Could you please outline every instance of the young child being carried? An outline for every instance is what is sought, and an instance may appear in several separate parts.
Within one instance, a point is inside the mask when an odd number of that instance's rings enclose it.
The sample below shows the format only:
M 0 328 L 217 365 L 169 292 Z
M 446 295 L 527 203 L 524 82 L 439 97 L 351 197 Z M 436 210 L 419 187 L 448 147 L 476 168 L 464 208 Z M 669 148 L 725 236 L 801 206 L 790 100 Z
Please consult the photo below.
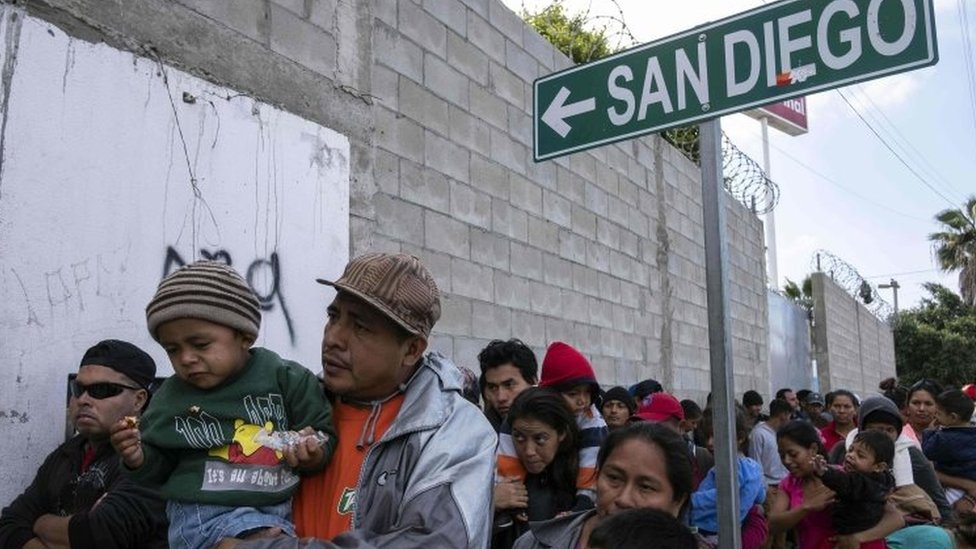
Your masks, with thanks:
M 876 525 L 882 519 L 887 498 L 895 485 L 890 466 L 894 459 L 894 443 L 888 435 L 880 431 L 866 430 L 858 433 L 846 453 L 843 468 L 828 465 L 824 457 L 819 454 L 812 459 L 814 471 L 823 484 L 835 492 L 837 500 L 832 509 L 833 526 L 838 535 L 844 535 L 864 531 Z M 886 547 L 884 538 L 861 543 L 861 549 L 882 549 Z
M 180 268 L 162 281 L 146 310 L 149 332 L 166 351 L 175 373 L 158 388 L 139 426 L 123 419 L 113 427 L 112 443 L 133 477 L 158 487 L 167 501 L 170 549 L 200 549 L 213 547 L 225 538 L 259 537 L 281 533 L 294 536 L 290 499 L 299 482 L 293 468 L 301 473 L 322 470 L 332 455 L 336 443 L 330 405 L 317 378 L 309 370 L 266 349 L 254 347 L 261 319 L 260 305 L 253 291 L 237 272 L 220 262 L 200 261 Z
M 573 411 L 581 434 L 581 446 L 579 452 L 579 467 L 577 481 L 577 496 L 574 510 L 590 509 L 595 505 L 596 469 L 596 459 L 600 446 L 610 432 L 599 410 L 600 387 L 595 377 L 594 371 L 588 360 L 576 349 L 565 343 L 556 341 L 549 346 L 542 364 L 540 387 L 550 387 L 560 393 Z M 501 428 L 497 453 L 498 479 L 517 478 L 524 481 L 526 473 L 516 454 L 511 435 L 511 426 L 506 423 Z
M 936 397 L 937 410 L 936 419 L 940 429 L 923 431 L 922 450 L 926 457 L 931 460 L 936 471 L 950 476 L 976 480 L 976 428 L 970 423 L 974 410 L 974 402 L 962 391 L 953 389 L 945 391 Z M 976 500 L 959 488 L 947 487 L 945 493 L 949 503 L 953 505 L 957 512 L 973 512 Z

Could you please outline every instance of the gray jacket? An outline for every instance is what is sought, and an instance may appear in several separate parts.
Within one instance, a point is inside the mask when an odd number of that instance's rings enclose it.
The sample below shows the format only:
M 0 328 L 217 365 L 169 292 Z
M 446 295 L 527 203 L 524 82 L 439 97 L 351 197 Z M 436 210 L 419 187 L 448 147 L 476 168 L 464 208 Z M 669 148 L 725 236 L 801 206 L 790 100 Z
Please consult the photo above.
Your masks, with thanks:
M 573 549 L 577 547 L 578 543 L 585 521 L 591 517 L 596 511 L 592 509 L 544 521 L 530 523 L 530 530 L 516 540 L 513 549 Z
M 439 353 L 429 353 L 407 385 L 404 402 L 395 420 L 380 440 L 369 448 L 360 475 L 351 530 L 337 536 L 331 541 L 282 538 L 244 542 L 237 546 L 241 549 L 285 549 L 302 547 L 311 549 L 344 548 L 422 547 L 426 549 L 455 548 L 484 549 L 490 538 L 496 435 L 481 411 L 461 396 L 461 377 L 456 367 Z

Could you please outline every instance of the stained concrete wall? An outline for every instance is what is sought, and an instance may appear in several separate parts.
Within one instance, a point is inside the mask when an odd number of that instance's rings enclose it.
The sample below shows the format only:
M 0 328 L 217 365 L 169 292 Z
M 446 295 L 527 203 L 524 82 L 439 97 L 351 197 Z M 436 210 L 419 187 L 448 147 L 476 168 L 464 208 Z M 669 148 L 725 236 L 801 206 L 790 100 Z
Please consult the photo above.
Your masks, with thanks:
M 825 391 L 844 389 L 863 395 L 878 391 L 878 381 L 895 375 L 894 345 L 893 336 L 890 326 L 873 315 L 869 310 L 823 273 L 814 273 L 812 277 L 814 301 L 814 346 L 821 389 Z
M 475 369 L 477 352 L 492 338 L 521 337 L 541 354 L 549 341 L 570 341 L 590 357 L 603 384 L 624 384 L 655 376 L 681 396 L 702 399 L 709 388 L 704 259 L 699 169 L 673 148 L 653 135 L 537 164 L 531 161 L 531 82 L 536 77 L 569 66 L 570 62 L 497 0 L 363 0 L 342 2 L 326 0 L 127 0 L 123 6 L 98 0 L 37 0 L 28 4 L 29 11 L 82 39 L 99 41 L 144 55 L 281 108 L 345 136 L 350 144 L 350 254 L 375 250 L 408 252 L 424 258 L 444 293 L 442 316 L 431 345 Z M 761 222 L 732 199 L 727 199 L 735 392 L 767 383 L 766 307 Z
M 160 279 L 186 262 L 203 257 L 231 263 L 258 293 L 263 317 L 258 343 L 319 371 L 323 305 L 308 294 L 325 299 L 332 291 L 315 283 L 315 277 L 342 269 L 349 251 L 349 142 L 342 135 L 292 114 L 132 53 L 71 38 L 53 24 L 0 4 L 0 57 L 3 68 L 3 158 L 0 190 L 0 365 L 0 434 L 15 443 L 0 448 L 0 502 L 10 501 L 8 489 L 20 488 L 41 459 L 63 439 L 67 374 L 74 372 L 85 349 L 103 338 L 120 338 L 136 343 L 154 356 L 160 377 L 172 372 L 167 356 L 146 330 L 144 310 Z

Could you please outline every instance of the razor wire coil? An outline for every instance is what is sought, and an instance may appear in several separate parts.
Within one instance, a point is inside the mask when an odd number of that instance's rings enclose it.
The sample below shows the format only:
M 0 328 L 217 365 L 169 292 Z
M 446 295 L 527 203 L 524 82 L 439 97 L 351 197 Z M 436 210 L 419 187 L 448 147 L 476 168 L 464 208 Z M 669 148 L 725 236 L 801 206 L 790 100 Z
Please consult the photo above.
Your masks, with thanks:
M 771 212 L 777 206 L 780 196 L 780 190 L 778 185 L 768 177 L 758 163 L 735 146 L 723 131 L 722 138 L 723 181 L 726 191 L 740 203 L 758 215 Z M 700 157 L 697 125 L 667 130 L 661 136 L 696 164 L 700 164 Z
M 869 311 L 881 320 L 886 321 L 893 316 L 894 310 L 880 295 L 876 286 L 865 279 L 855 268 L 845 261 L 827 250 L 819 249 L 814 252 L 811 261 L 811 270 L 815 272 L 823 272 L 855 299 L 862 302 Z M 866 299 L 868 295 L 870 299 Z

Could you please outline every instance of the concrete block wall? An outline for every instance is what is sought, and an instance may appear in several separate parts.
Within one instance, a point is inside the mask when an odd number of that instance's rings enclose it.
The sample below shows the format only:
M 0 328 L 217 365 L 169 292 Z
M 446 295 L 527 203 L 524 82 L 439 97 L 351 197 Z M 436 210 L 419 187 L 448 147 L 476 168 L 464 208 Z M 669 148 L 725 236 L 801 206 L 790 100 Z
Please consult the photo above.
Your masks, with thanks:
M 757 283 L 755 275 L 766 271 L 764 238 L 755 236 L 757 230 L 761 236 L 763 229 L 760 219 L 736 202 L 734 207 L 727 208 L 728 241 L 729 245 L 730 311 L 733 324 L 732 344 L 734 362 L 740 366 L 735 366 L 735 382 L 736 394 L 740 395 L 751 388 L 766 396 L 769 383 L 769 334 L 768 291 L 763 283 Z M 752 365 L 751 369 L 743 366 Z
M 814 300 L 814 344 L 821 390 L 825 392 L 838 389 L 847 389 L 862 395 L 878 391 L 878 382 L 882 379 L 895 375 L 893 335 L 888 324 L 875 317 L 869 310 L 823 273 L 814 273 L 812 277 Z
M 443 318 L 436 327 L 431 346 L 476 370 L 476 354 L 490 339 L 520 337 L 542 354 L 549 341 L 570 341 L 590 357 L 603 384 L 625 384 L 655 376 L 681 396 L 703 400 L 709 384 L 699 169 L 655 135 L 535 164 L 531 158 L 531 80 L 571 64 L 498 0 L 175 0 L 127 0 L 124 10 L 97 0 L 35 0 L 27 8 L 80 37 L 136 51 L 286 109 L 344 134 L 351 141 L 350 252 L 400 251 L 420 256 L 432 270 L 444 294 Z M 761 222 L 727 196 L 734 365 L 737 388 L 760 388 L 766 379 L 766 306 Z

